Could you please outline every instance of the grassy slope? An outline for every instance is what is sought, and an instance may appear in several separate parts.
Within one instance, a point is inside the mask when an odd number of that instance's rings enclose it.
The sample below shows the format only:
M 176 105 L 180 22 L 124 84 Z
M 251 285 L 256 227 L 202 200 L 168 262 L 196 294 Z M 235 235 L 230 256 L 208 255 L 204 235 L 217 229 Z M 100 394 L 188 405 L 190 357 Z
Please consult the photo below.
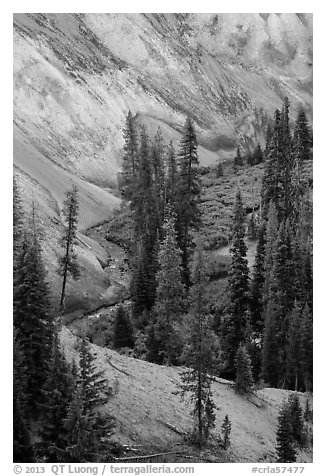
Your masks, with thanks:
M 180 368 L 160 366 L 121 355 L 112 350 L 92 345 L 92 349 L 96 355 L 98 368 L 104 370 L 109 384 L 115 388 L 115 394 L 102 410 L 113 414 L 117 419 L 116 438 L 120 443 L 132 446 L 141 445 L 140 454 L 180 449 L 185 454 L 196 454 L 196 461 L 201 461 L 200 456 L 190 447 L 184 446 L 183 438 L 164 426 L 159 420 L 171 424 L 175 427 L 186 432 L 191 430 L 192 423 L 187 402 L 181 402 L 180 397 L 174 393 L 180 380 Z M 245 398 L 238 396 L 225 380 L 224 383 L 215 382 L 212 387 L 214 400 L 218 408 L 216 415 L 216 426 L 218 431 L 226 413 L 232 421 L 231 446 L 226 455 L 215 450 L 208 451 L 201 455 L 215 462 L 222 462 L 226 459 L 236 462 L 274 461 L 275 433 L 279 406 L 288 395 L 288 391 L 273 389 L 262 389 L 257 392 L 256 403 L 264 405 L 260 408 Z M 69 360 L 77 357 L 76 344 L 76 337 L 63 327 L 61 334 L 61 340 Z M 299 454 L 297 462 L 310 462 L 313 458 L 310 450 Z M 306 397 L 300 395 L 303 405 Z M 216 429 L 212 437 L 216 438 Z
M 207 169 L 210 171 L 202 177 L 202 188 L 201 207 L 203 218 L 203 228 L 202 233 L 206 248 L 213 250 L 219 247 L 227 245 L 231 230 L 232 218 L 236 192 L 239 187 L 241 191 L 244 208 L 247 213 L 251 212 L 252 208 L 256 209 L 259 207 L 261 190 L 261 182 L 263 174 L 263 164 L 257 166 L 240 168 L 236 173 L 233 169 L 233 164 L 230 162 L 224 165 L 224 176 L 217 178 L 215 169 Z

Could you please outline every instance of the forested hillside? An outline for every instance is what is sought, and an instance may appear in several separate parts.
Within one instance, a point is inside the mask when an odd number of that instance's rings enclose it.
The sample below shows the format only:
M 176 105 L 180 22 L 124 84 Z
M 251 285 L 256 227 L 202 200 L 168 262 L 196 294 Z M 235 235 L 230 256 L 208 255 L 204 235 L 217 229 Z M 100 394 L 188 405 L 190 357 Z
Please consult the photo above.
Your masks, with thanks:
M 70 308 L 93 309 L 107 301 L 107 290 L 111 272 L 103 269 L 97 258 L 110 257 L 92 241 L 85 239 L 84 230 L 109 218 L 120 203 L 116 188 L 121 168 L 124 142 L 123 129 L 129 109 L 137 126 L 145 125 L 151 138 L 160 126 L 166 145 L 172 139 L 175 147 L 180 140 L 186 116 L 190 116 L 196 127 L 200 165 L 213 166 L 227 159 L 233 160 L 238 144 L 242 155 L 252 152 L 259 142 L 264 148 L 266 131 L 276 108 L 287 95 L 291 102 L 290 117 L 292 124 L 301 104 L 311 124 L 312 118 L 312 14 L 306 14 L 129 14 L 77 14 L 20 13 L 14 15 L 14 164 L 26 212 L 34 201 L 44 228 L 43 246 L 53 295 L 61 294 L 55 264 L 58 258 L 57 243 L 63 228 L 61 211 L 66 191 L 76 182 L 79 190 L 80 211 L 77 250 L 81 265 L 81 279 L 68 285 L 74 298 Z M 88 297 L 84 296 L 85 288 L 89 288 Z
M 184 431 L 186 446 L 193 443 L 198 449 L 220 447 L 221 460 L 238 456 L 222 455 L 230 443 L 214 432 L 218 402 L 214 381 L 222 377 L 229 380 L 239 398 L 259 399 L 256 388 L 264 386 L 310 393 L 312 389 L 312 267 L 311 160 L 312 136 L 304 110 L 299 111 L 293 133 L 289 121 L 289 103 L 286 97 L 280 110 L 275 110 L 274 121 L 265 150 L 242 157 L 239 148 L 233 161 L 209 170 L 199 167 L 196 132 L 192 120 L 187 119 L 178 149 L 164 143 L 160 129 L 151 140 L 144 126 L 137 128 L 129 112 L 124 131 L 125 143 L 119 189 L 124 203 L 115 219 L 116 246 L 124 247 L 122 276 L 128 276 L 124 301 L 96 318 L 84 317 L 80 325 L 66 318 L 64 306 L 67 280 L 78 280 L 80 275 L 78 257 L 74 251 L 79 211 L 78 188 L 67 191 L 64 212 L 66 224 L 58 270 L 63 280 L 59 312 L 51 307 L 41 250 L 41 236 L 35 210 L 31 210 L 28 226 L 24 225 L 19 189 L 14 182 L 14 315 L 16 356 L 15 379 L 16 431 L 15 458 L 44 458 L 48 461 L 84 461 L 117 458 L 125 452 L 119 440 L 112 437 L 118 415 L 103 414 L 104 405 L 114 398 L 114 384 L 103 375 L 106 365 L 97 372 L 89 340 L 127 355 L 168 367 L 182 366 L 175 390 L 181 399 L 192 402 L 193 429 Z M 303 450 L 310 452 L 310 414 L 307 408 L 305 425 L 299 400 L 289 399 L 287 406 L 279 410 L 291 412 L 292 405 L 299 405 L 302 422 L 299 436 L 283 443 L 292 448 L 288 456 L 280 441 L 274 452 L 268 453 L 264 457 L 294 458 Z M 58 334 L 63 322 L 80 335 L 79 359 L 66 361 L 67 353 L 60 350 Z M 214 208 L 211 192 L 216 192 L 215 207 L 224 219 L 215 221 L 219 237 L 215 243 L 207 239 Z M 253 266 L 248 267 L 247 252 L 250 242 L 255 257 Z M 229 243 L 229 258 L 219 254 L 219 245 Z M 109 222 L 106 238 L 112 240 L 112 226 Z M 31 425 L 36 419 L 40 429 L 36 434 Z M 80 430 L 84 435 L 87 448 L 80 440 Z M 234 194 L 233 203 L 229 201 L 231 188 Z M 63 385 L 62 374 L 68 381 Z
M 170 462 L 269 462 L 288 463 L 312 461 L 313 356 L 313 231 L 312 223 L 313 153 L 310 77 L 311 70 L 310 15 L 229 14 L 212 16 L 203 14 L 108 14 L 15 14 L 15 147 L 13 187 L 14 461 L 43 463 L 147 461 Z M 223 52 L 213 41 L 225 41 Z M 115 41 L 117 31 L 121 32 L 121 42 Z

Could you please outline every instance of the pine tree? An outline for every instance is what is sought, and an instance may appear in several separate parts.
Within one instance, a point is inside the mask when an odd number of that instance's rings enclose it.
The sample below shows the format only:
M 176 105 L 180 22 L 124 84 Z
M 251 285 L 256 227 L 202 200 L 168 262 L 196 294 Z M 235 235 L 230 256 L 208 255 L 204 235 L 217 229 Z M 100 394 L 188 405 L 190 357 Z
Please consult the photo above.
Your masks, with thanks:
M 96 411 L 97 407 L 106 403 L 111 390 L 108 386 L 107 381 L 103 376 L 103 371 L 96 371 L 95 358 L 93 354 L 89 343 L 86 338 L 83 338 L 80 345 L 80 364 L 79 375 L 77 383 L 81 390 L 84 400 L 85 412 L 91 412 Z
M 42 407 L 43 418 L 42 425 L 40 432 L 41 442 L 39 446 L 39 453 L 46 461 L 54 463 L 62 461 L 63 456 L 67 443 L 68 436 L 65 423 L 67 418 L 69 405 L 72 399 L 75 383 L 73 379 L 71 371 L 60 348 L 58 335 L 56 331 L 54 338 L 51 365 L 44 388 L 44 403 Z
M 272 268 L 270 272 L 269 283 L 268 300 L 269 306 L 273 305 L 273 316 L 274 330 L 275 334 L 272 338 L 275 345 L 273 353 L 273 359 L 278 362 L 278 384 L 282 387 L 287 386 L 286 371 L 286 358 L 287 360 L 286 348 L 289 323 L 288 315 L 292 309 L 296 295 L 296 284 L 295 267 L 293 259 L 292 241 L 289 224 L 288 222 L 281 223 L 275 245 L 275 249 Z M 271 347 L 267 339 L 267 328 L 265 332 L 264 346 Z M 266 310 L 266 323 L 268 323 L 267 314 L 268 307 Z
M 300 300 L 307 302 L 312 312 L 313 307 L 313 272 L 312 268 L 313 266 L 312 259 L 313 255 L 312 250 L 313 236 L 312 221 L 313 213 L 311 200 L 309 198 L 309 194 L 307 191 L 302 197 L 300 201 L 299 214 L 295 230 L 291 231 L 294 235 L 294 244 L 297 250 L 296 265 L 298 273 L 300 277 Z
M 274 115 L 274 126 L 272 135 L 268 143 L 268 147 L 265 152 L 266 159 L 262 184 L 262 190 L 261 194 L 262 202 L 262 218 L 267 219 L 268 210 L 271 202 L 273 202 L 278 213 L 280 197 L 279 181 L 281 158 L 280 144 L 281 142 L 281 112 L 277 109 Z
M 130 289 L 133 308 L 133 316 L 137 321 L 146 309 L 149 313 L 155 303 L 155 294 L 156 286 L 155 275 L 158 267 L 157 258 L 157 242 L 159 235 L 159 224 L 153 188 L 153 178 L 149 156 L 148 137 L 145 128 L 141 129 L 141 139 L 138 158 L 139 162 L 134 195 L 131 205 L 131 209 L 133 213 L 134 229 L 134 237 L 135 247 L 133 251 L 134 255 L 132 262 L 132 275 Z
M 276 437 L 277 444 L 276 449 L 278 458 L 277 461 L 279 463 L 291 463 L 296 461 L 296 452 L 294 448 L 293 443 L 292 429 L 289 408 L 287 403 L 284 403 L 279 413 L 278 420 L 278 424 L 277 428 Z
M 257 165 L 263 162 L 263 153 L 260 144 L 258 143 L 254 150 L 252 158 L 252 162 L 251 165 Z
M 302 312 L 302 308 L 299 302 L 295 301 L 293 309 L 289 314 L 289 326 L 287 340 L 287 353 L 286 357 L 287 375 L 287 384 L 288 388 L 292 388 L 296 391 L 302 388 L 303 384 L 303 331 Z
M 264 172 L 262 191 L 262 216 L 266 220 L 268 207 L 271 201 L 275 204 L 277 212 L 278 220 L 280 222 L 289 218 L 292 214 L 291 187 L 293 168 L 293 147 L 289 124 L 289 99 L 285 97 L 283 103 L 281 112 L 278 110 L 275 111 L 275 120 L 273 133 L 268 145 L 266 152 L 267 159 Z
M 78 190 L 75 184 L 72 189 L 66 192 L 66 198 L 64 202 L 63 214 L 65 221 L 65 227 L 61 242 L 61 245 L 64 251 L 64 255 L 59 257 L 59 273 L 63 278 L 60 302 L 60 309 L 63 310 L 64 306 L 67 279 L 69 275 L 74 279 L 78 279 L 80 275 L 80 271 L 77 260 L 78 258 L 75 252 L 75 247 L 77 244 L 77 232 L 79 208 L 78 197 Z
M 247 393 L 252 389 L 253 385 L 252 369 L 250 357 L 246 349 L 243 345 L 240 345 L 237 351 L 235 363 L 236 369 L 236 375 L 235 388 L 237 392 L 242 394 Z
M 276 242 L 278 231 L 278 226 L 277 211 L 274 203 L 272 201 L 268 207 L 267 222 L 266 226 L 265 243 L 264 252 L 262 253 L 264 256 L 264 283 L 262 300 L 265 308 L 267 304 L 269 299 L 270 282 L 271 276 L 271 272 L 273 265 L 276 246 Z
M 229 418 L 227 414 L 224 419 L 221 428 L 222 437 L 220 438 L 222 447 L 225 451 L 230 445 L 230 435 L 232 427 L 232 426 Z
M 96 444 L 94 422 L 85 410 L 85 402 L 83 393 L 81 387 L 78 386 L 75 391 L 68 410 L 68 416 L 65 422 L 65 426 L 68 436 L 66 450 L 63 459 L 68 462 L 75 463 L 85 463 L 93 461 L 99 462 L 98 457 L 98 448 Z
M 126 123 L 125 127 L 123 131 L 124 139 L 124 153 L 122 163 L 122 173 L 121 171 L 122 178 L 120 188 L 122 191 L 124 198 L 129 201 L 133 199 L 135 190 L 138 164 L 138 140 L 136 128 L 134 124 L 133 118 L 130 110 L 126 118 Z
M 117 310 L 115 318 L 114 326 L 113 339 L 113 344 L 115 348 L 130 347 L 131 349 L 134 345 L 133 328 L 129 316 L 121 304 Z
M 254 334 L 255 332 L 260 339 L 262 336 L 264 324 L 263 315 L 263 290 L 265 279 L 264 261 L 265 255 L 265 242 L 266 226 L 264 222 L 258 229 L 258 238 L 252 279 L 251 283 L 250 296 L 251 323 Z
M 14 174 L 13 183 L 13 245 L 14 267 L 14 273 L 15 271 L 15 260 L 18 253 L 23 231 L 23 217 L 24 215 L 21 200 L 21 198 L 16 176 Z
M 302 336 L 301 334 L 302 342 L 302 369 L 303 375 L 304 387 L 306 391 L 312 391 L 313 381 L 313 316 L 308 304 L 306 303 L 302 311 L 301 322 Z
M 222 325 L 222 344 L 224 356 L 226 364 L 226 372 L 231 379 L 235 374 L 234 358 L 240 343 L 244 340 L 246 323 L 245 318 L 248 309 L 249 301 L 249 271 L 246 257 L 247 249 L 244 238 L 244 212 L 240 190 L 238 190 L 234 208 L 232 238 L 232 244 L 230 250 L 232 262 L 229 274 L 228 291 L 229 295 L 228 314 L 224 317 Z
M 269 149 L 273 134 L 273 125 L 270 119 L 267 124 L 265 140 L 265 154 Z
M 302 408 L 300 404 L 298 395 L 296 393 L 289 396 L 288 402 L 290 421 L 292 429 L 292 439 L 300 446 L 304 446 L 306 439 L 303 416 L 303 412 Z
M 133 212 L 134 226 L 134 236 L 137 242 L 145 235 L 156 237 L 157 225 L 157 217 L 155 205 L 155 200 L 153 188 L 153 177 L 150 159 L 149 140 L 145 127 L 141 127 L 140 142 L 138 154 L 138 166 L 134 194 L 131 204 L 131 208 Z
M 257 238 L 257 228 L 254 211 L 252 211 L 250 218 L 250 220 L 248 226 L 248 239 L 252 241 L 255 241 Z
M 204 410 L 203 431 L 203 440 L 206 444 L 209 438 L 209 437 L 212 430 L 215 426 L 215 419 L 216 421 L 215 411 L 216 407 L 214 403 L 212 398 L 212 394 L 210 393 L 207 397 L 205 404 Z
M 291 221 L 293 225 L 294 231 L 298 225 L 298 222 L 300 218 L 300 210 L 303 196 L 308 188 L 307 182 L 304 176 L 303 163 L 304 158 L 303 156 L 302 145 L 300 142 L 299 135 L 295 134 L 293 142 L 293 166 L 291 171 L 290 196 L 292 211 Z
M 146 359 L 150 362 L 158 364 L 163 364 L 164 347 L 163 343 L 158 339 L 156 329 L 156 321 L 154 317 L 154 313 L 152 312 L 150 322 L 145 330 L 146 341 L 145 339 L 147 352 L 146 353 Z
M 167 161 L 165 187 L 165 202 L 169 204 L 174 209 L 176 209 L 177 202 L 178 188 L 178 172 L 177 167 L 176 156 L 172 141 L 171 140 L 167 152 Z
M 262 352 L 262 375 L 264 382 L 265 382 L 273 387 L 277 387 L 279 383 L 279 375 L 281 363 L 280 355 L 278 351 L 277 326 L 277 321 L 279 313 L 279 306 L 272 298 L 268 303 L 265 312 L 265 317 L 264 334 Z
M 163 228 L 164 228 L 165 237 L 160 246 L 158 259 L 159 265 L 159 270 L 157 273 L 157 286 L 156 301 L 154 310 L 157 316 L 156 327 L 156 334 L 158 339 L 163 343 L 167 359 L 167 365 L 171 365 L 172 361 L 173 349 L 177 338 L 175 328 L 175 324 L 181 316 L 183 309 L 184 287 L 181 276 L 182 272 L 181 263 L 181 251 L 178 247 L 175 229 L 175 214 L 169 206 L 166 210 L 166 215 Z
M 280 195 L 279 194 L 278 215 L 279 222 L 286 220 L 292 215 L 291 190 L 291 179 L 293 167 L 293 160 L 292 139 L 289 124 L 289 108 L 290 104 L 288 98 L 285 96 L 283 103 L 281 114 L 281 138 L 279 146 L 279 154 L 278 158 L 279 162 L 279 174 L 278 178 Z
M 211 395 L 211 390 L 212 374 L 216 368 L 216 350 L 209 318 L 207 311 L 207 298 L 206 294 L 208 278 L 206 274 L 204 258 L 201 244 L 198 244 L 197 249 L 192 277 L 193 285 L 190 292 L 190 312 L 187 318 L 187 326 L 188 334 L 186 337 L 186 344 L 184 352 L 184 359 L 188 368 L 182 372 L 181 377 L 182 382 L 180 395 L 184 398 L 186 394 L 190 394 L 190 402 L 193 406 L 192 414 L 195 420 L 195 442 L 201 447 L 205 442 L 205 429 L 204 425 L 205 417 L 205 405 Z M 212 411 L 214 402 L 210 401 L 210 414 Z
M 25 393 L 26 383 L 26 378 L 25 374 L 26 368 L 24 364 L 24 357 L 19 344 L 17 336 L 17 332 L 14 328 L 13 362 L 13 461 L 17 463 L 30 463 L 35 461 L 34 450 L 31 441 L 30 433 L 26 416 L 26 397 Z
M 197 139 L 193 123 L 188 116 L 186 123 L 182 139 L 180 145 L 180 149 L 178 157 L 179 161 L 178 193 L 177 198 L 177 223 L 176 227 L 178 235 L 178 243 L 182 253 L 183 277 L 184 283 L 188 289 L 190 285 L 190 273 L 189 264 L 191 252 L 193 245 L 191 233 L 198 230 L 201 224 L 201 216 L 199 207 L 200 199 L 200 184 L 198 168 L 199 163 L 197 149 Z
M 23 416 L 20 401 L 19 395 L 15 394 L 13 404 L 13 463 L 31 463 L 35 462 L 35 458 L 29 430 L 26 421 Z
M 297 142 L 298 147 L 301 161 L 310 160 L 310 150 L 312 145 L 311 142 L 311 133 L 307 117 L 305 112 L 303 108 L 300 108 L 297 115 L 295 126 L 294 137 L 294 141 Z
M 103 376 L 103 371 L 96 371 L 95 358 L 86 339 L 83 337 L 80 347 L 80 359 L 76 390 L 68 412 L 68 416 L 66 422 L 66 428 L 69 434 L 66 457 L 73 462 L 100 461 L 104 458 L 107 458 L 110 453 L 111 443 L 110 439 L 113 431 L 114 423 L 114 418 L 110 415 L 102 415 L 99 411 L 99 407 L 107 402 L 112 390 L 108 385 L 106 380 Z
M 29 225 L 29 230 L 24 231 L 20 248 L 16 260 L 17 265 L 14 280 L 14 323 L 17 333 L 17 337 L 24 359 L 26 370 L 26 399 L 29 412 L 36 416 L 38 412 L 38 406 L 43 401 L 42 390 L 48 371 L 51 354 L 53 333 L 52 318 L 50 314 L 50 296 L 41 252 L 40 235 L 34 214 Z
M 153 196 L 155 201 L 157 218 L 159 236 L 162 237 L 162 228 L 164 215 L 165 199 L 164 192 L 165 194 L 165 175 L 164 164 L 165 146 L 163 140 L 162 130 L 159 127 L 153 141 L 151 149 L 151 162 L 153 177 Z
M 27 407 L 27 397 L 26 393 L 27 379 L 27 370 L 25 362 L 25 358 L 20 341 L 19 342 L 18 332 L 14 324 L 13 333 L 13 395 L 18 397 L 20 409 L 23 416 L 25 419 Z
M 157 259 L 157 238 L 153 242 L 151 237 L 144 235 L 137 243 L 133 258 L 131 262 L 132 266 L 132 273 L 130 285 L 130 290 L 132 305 L 132 316 L 137 326 L 141 327 L 142 316 L 146 313 L 150 313 L 155 303 L 156 284 L 156 274 L 158 266 Z
M 237 169 L 237 167 L 240 167 L 244 165 L 243 162 L 243 161 L 242 157 L 240 153 L 240 149 L 241 148 L 237 147 L 236 158 L 235 156 L 234 163 L 235 169 Z

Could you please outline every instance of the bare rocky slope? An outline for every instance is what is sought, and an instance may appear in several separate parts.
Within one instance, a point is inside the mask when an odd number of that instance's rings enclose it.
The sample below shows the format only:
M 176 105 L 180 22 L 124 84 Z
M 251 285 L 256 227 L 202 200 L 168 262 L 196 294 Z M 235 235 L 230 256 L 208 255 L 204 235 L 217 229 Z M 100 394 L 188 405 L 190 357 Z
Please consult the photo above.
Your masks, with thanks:
M 166 138 L 178 142 L 186 114 L 190 115 L 195 123 L 200 145 L 199 156 L 202 164 L 207 165 L 232 156 L 238 142 L 244 150 L 262 140 L 267 122 L 286 94 L 290 98 L 292 119 L 301 104 L 312 117 L 312 14 L 260 14 L 14 14 L 14 163 L 28 209 L 32 200 L 37 204 L 45 236 L 44 245 L 53 291 L 57 293 L 58 284 L 55 270 L 57 242 L 61 225 L 61 210 L 65 192 L 74 181 L 80 190 L 80 241 L 79 252 L 86 279 L 76 284 L 73 289 L 78 302 L 88 302 L 88 295 L 100 302 L 109 284 L 103 263 L 108 257 L 107 251 L 91 240 L 85 240 L 84 230 L 108 217 L 120 203 L 115 191 L 117 174 L 120 169 L 123 140 L 122 131 L 128 109 L 134 114 L 137 122 L 145 124 L 152 133 L 160 125 Z

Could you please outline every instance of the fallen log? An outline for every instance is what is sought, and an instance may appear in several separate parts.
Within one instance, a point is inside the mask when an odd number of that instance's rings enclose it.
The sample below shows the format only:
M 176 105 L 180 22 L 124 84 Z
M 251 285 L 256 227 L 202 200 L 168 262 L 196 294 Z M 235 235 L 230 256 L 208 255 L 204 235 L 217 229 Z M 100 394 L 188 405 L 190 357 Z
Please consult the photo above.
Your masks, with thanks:
M 173 451 L 171 452 L 158 453 L 154 454 L 146 455 L 139 456 L 141 455 L 135 456 L 126 457 L 118 458 L 114 457 L 115 462 L 132 461 L 138 461 L 156 458 L 163 456 L 170 455 L 174 455 L 179 456 L 186 459 L 192 459 L 196 458 L 194 456 L 184 455 L 183 454 L 178 452 Z
M 111 366 L 116 370 L 132 378 L 132 375 L 129 373 L 121 369 L 120 369 L 113 364 L 112 365 L 111 358 L 109 357 L 107 357 L 107 361 L 110 366 Z
M 182 430 L 181 430 L 177 428 L 173 425 L 169 423 L 162 421 L 164 420 L 157 419 L 157 421 L 169 429 L 182 436 L 186 436 L 188 434 Z

